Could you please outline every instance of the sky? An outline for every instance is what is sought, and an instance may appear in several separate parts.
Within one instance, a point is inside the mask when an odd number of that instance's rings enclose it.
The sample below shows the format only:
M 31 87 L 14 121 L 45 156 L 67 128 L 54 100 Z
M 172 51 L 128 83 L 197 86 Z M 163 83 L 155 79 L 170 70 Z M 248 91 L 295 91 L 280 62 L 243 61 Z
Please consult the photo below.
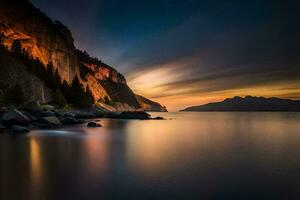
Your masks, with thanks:
M 137 93 L 166 105 L 171 112 L 189 106 L 222 100 L 229 97 L 246 95 L 300 99 L 300 0 L 225 0 L 99 0 L 31 0 L 31 2 L 53 19 L 58 20 L 67 25 L 72 32 L 77 48 L 88 51 L 91 55 L 99 58 L 119 71 L 124 74 L 130 87 Z

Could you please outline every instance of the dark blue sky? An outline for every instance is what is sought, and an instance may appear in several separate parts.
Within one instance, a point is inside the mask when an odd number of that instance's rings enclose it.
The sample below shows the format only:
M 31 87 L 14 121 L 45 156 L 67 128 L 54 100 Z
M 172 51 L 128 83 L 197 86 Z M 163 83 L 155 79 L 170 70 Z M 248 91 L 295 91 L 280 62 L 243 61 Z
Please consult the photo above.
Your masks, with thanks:
M 233 95 L 252 95 L 275 96 L 293 98 L 300 98 L 300 68 L 299 64 L 300 26 L 300 0 L 253 0 L 249 1 L 183 0 L 128 0 L 76 0 L 32 0 L 33 3 L 52 18 L 60 20 L 72 30 L 78 48 L 85 50 L 98 57 L 126 75 L 130 86 L 137 92 L 163 102 L 175 109 L 191 104 L 196 104 L 219 99 Z

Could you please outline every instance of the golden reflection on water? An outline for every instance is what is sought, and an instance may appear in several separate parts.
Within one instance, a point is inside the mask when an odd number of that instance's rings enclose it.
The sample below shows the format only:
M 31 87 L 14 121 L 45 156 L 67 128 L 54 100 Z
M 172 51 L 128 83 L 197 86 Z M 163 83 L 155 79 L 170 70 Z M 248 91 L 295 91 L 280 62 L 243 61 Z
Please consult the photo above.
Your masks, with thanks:
M 29 138 L 30 150 L 30 180 L 32 193 L 31 193 L 34 197 L 31 198 L 36 199 L 37 199 L 38 191 L 40 192 L 41 189 L 43 185 L 43 181 L 42 177 L 43 173 L 42 161 L 41 148 L 39 143 L 36 138 L 31 137 Z
M 108 164 L 107 166 L 108 159 L 108 155 L 109 143 L 107 142 L 108 138 L 108 136 L 105 132 L 104 134 L 101 129 L 85 129 L 85 133 L 87 137 L 87 138 L 84 139 L 83 145 L 85 154 L 84 157 L 85 163 L 88 168 L 89 172 L 91 176 L 101 175 L 105 175 L 108 169 Z
M 133 121 L 129 123 L 126 129 L 127 135 L 126 145 L 128 161 L 141 171 L 142 176 L 152 176 L 156 174 L 162 174 L 173 169 L 175 165 L 188 165 L 196 160 L 198 161 L 198 168 L 205 167 L 204 172 L 209 165 L 204 166 L 199 163 L 216 162 L 225 162 L 227 158 L 234 159 L 238 152 L 242 152 L 246 155 L 251 152 L 249 156 L 262 162 L 272 162 L 281 158 L 280 155 L 284 153 L 288 141 L 295 141 L 290 138 L 296 134 L 288 134 L 285 130 L 296 130 L 297 124 L 292 121 L 287 122 L 286 115 L 280 119 L 280 114 L 266 113 L 201 113 L 197 114 L 193 113 L 189 114 L 181 113 L 178 119 L 159 121 L 146 121 L 148 122 Z M 193 117 L 189 119 L 189 115 Z
M 232 138 L 230 135 L 220 134 L 220 130 L 223 130 L 226 123 L 218 124 L 187 120 L 185 121 L 170 120 L 166 121 L 147 121 L 147 123 L 139 122 L 133 122 L 128 125 L 127 130 L 127 154 L 129 161 L 138 166 L 138 169 L 142 171 L 143 175 L 150 176 L 157 173 L 162 173 L 169 170 L 178 162 L 187 162 L 186 158 L 188 159 L 192 156 L 198 155 L 199 157 L 208 153 L 217 149 L 226 149 L 230 144 Z M 213 140 L 215 146 L 209 146 Z

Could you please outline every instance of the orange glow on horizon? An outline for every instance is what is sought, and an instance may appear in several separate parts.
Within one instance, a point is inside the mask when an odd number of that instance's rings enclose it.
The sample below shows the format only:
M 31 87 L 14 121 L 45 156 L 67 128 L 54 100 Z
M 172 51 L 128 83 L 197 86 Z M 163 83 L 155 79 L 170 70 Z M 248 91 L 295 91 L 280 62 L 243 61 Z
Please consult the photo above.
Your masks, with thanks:
M 157 89 L 151 90 L 149 91 L 145 90 L 141 90 L 141 95 L 148 97 L 154 101 L 158 102 L 163 105 L 165 105 L 169 111 L 176 111 L 192 106 L 201 105 L 213 102 L 217 102 L 222 101 L 227 98 L 231 98 L 235 96 L 239 96 L 244 97 L 248 95 L 255 96 L 262 96 L 267 98 L 274 97 L 290 99 L 294 99 L 295 100 L 300 99 L 300 84 L 296 83 L 281 83 L 283 84 L 278 84 L 263 86 L 259 86 L 228 90 L 213 92 L 194 93 L 188 94 L 188 92 L 184 94 L 176 94 L 172 95 L 172 94 L 161 97 L 159 97 L 162 94 L 159 92 L 165 92 L 162 90 L 157 93 Z M 157 95 L 158 97 L 154 97 Z

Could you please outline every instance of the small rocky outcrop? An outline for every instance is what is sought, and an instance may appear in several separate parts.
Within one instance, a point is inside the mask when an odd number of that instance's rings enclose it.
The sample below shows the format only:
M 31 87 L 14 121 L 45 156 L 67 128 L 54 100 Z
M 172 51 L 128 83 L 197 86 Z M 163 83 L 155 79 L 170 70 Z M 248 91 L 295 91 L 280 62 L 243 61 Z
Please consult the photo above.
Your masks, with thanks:
M 34 111 L 30 109 L 32 111 L 19 110 L 15 108 L 12 108 L 1 114 L 0 123 L 0 128 L 1 132 L 10 131 L 14 133 L 21 133 L 19 132 L 25 133 L 30 131 L 28 130 L 37 128 L 41 129 L 48 128 L 54 128 L 59 127 L 63 125 L 68 125 L 83 124 L 85 121 L 79 118 L 78 118 L 71 114 L 66 112 L 52 111 Z
M 1 120 L 3 124 L 7 126 L 18 125 L 26 125 L 30 124 L 30 119 L 24 114 L 18 110 L 14 108 L 12 108 L 2 115 Z
M 51 117 L 46 117 L 42 118 L 45 122 L 49 124 L 50 126 L 57 127 L 62 125 L 60 121 L 57 117 L 53 116 L 49 116 Z
M 76 119 L 75 117 L 64 117 L 62 118 L 61 118 L 60 122 L 62 123 L 60 124 L 67 125 L 73 125 L 80 124 L 84 123 L 84 120 L 80 119 Z
M 159 116 L 157 117 L 151 118 L 154 120 L 165 120 L 165 118 Z
M 117 116 L 117 118 L 124 119 L 137 119 L 144 120 L 151 119 L 151 117 L 148 113 L 144 112 L 121 112 L 120 115 Z
M 101 127 L 101 125 L 95 122 L 89 122 L 87 125 L 87 127 L 94 128 Z

